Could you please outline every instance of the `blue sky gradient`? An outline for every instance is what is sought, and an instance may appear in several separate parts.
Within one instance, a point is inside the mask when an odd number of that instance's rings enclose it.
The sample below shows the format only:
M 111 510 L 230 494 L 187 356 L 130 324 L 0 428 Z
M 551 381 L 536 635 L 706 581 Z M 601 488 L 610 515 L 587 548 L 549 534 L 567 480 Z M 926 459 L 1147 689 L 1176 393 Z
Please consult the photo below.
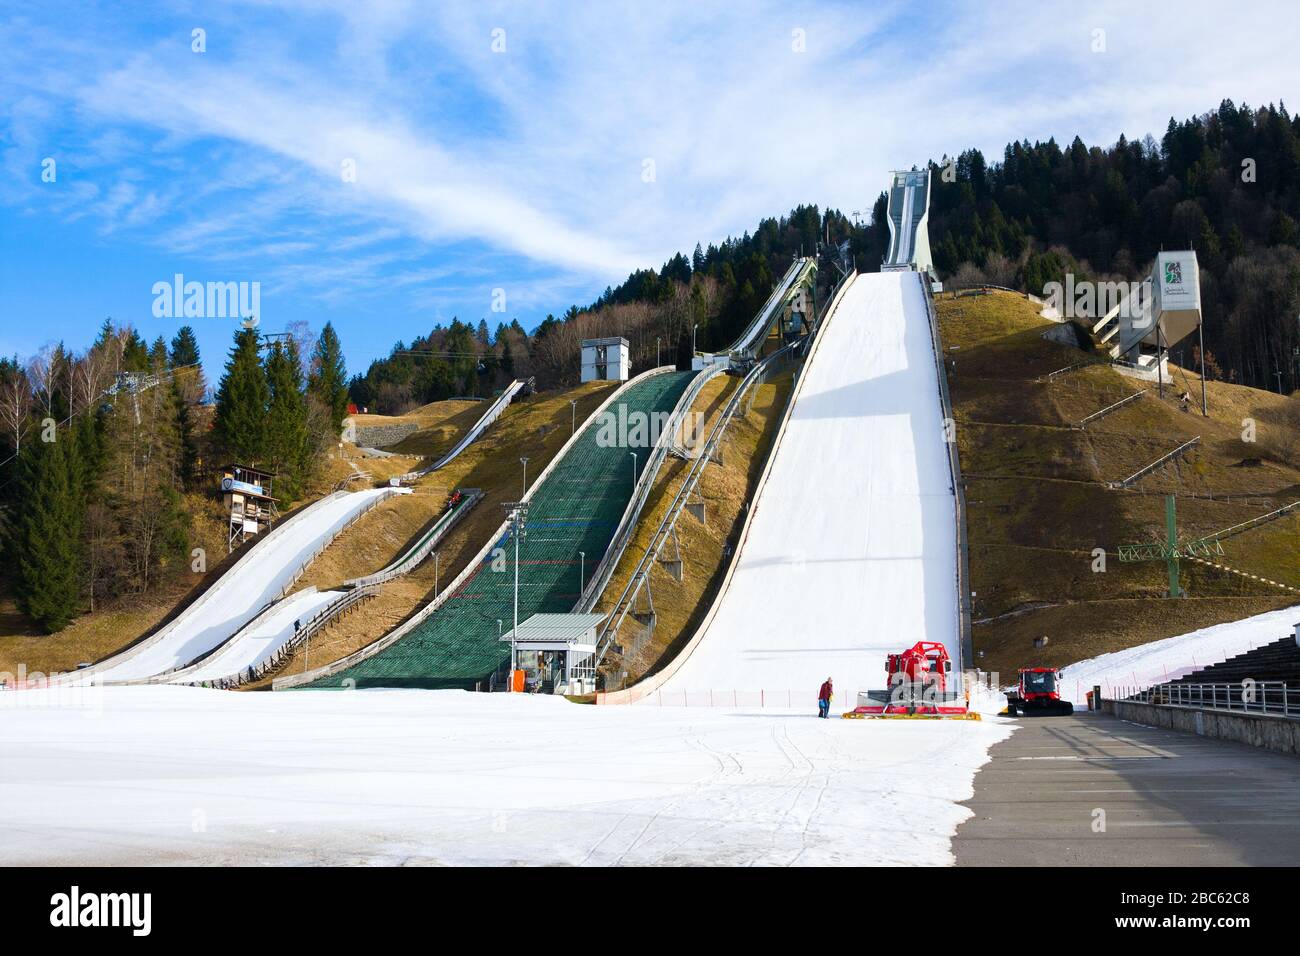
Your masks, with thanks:
M 1009 139 L 1083 136 L 1092 145 L 1162 131 L 1169 120 L 1213 108 L 1224 97 L 1258 106 L 1300 88 L 1294 37 L 1294 10 L 1281 3 L 1212 3 L 1143 4 L 689 3 L 619 4 L 300 1 L 286 3 L 0 4 L 0 292 L 0 354 L 28 356 L 55 340 L 82 350 L 106 317 L 170 339 L 182 321 L 152 315 L 153 285 L 181 272 L 191 280 L 260 282 L 263 329 L 334 322 L 352 371 L 451 317 L 535 325 L 548 313 L 589 302 L 636 267 L 658 266 L 675 252 L 741 232 L 804 201 L 867 211 L 890 170 L 978 146 L 994 161 Z M 193 318 L 210 380 L 217 376 L 237 320 Z M 205 30 L 206 52 L 192 51 L 195 28 Z M 56 181 L 41 181 L 46 158 L 55 160 Z M 505 290 L 505 313 L 490 308 L 497 288 Z M 347 160 L 355 162 L 355 182 L 341 175 Z

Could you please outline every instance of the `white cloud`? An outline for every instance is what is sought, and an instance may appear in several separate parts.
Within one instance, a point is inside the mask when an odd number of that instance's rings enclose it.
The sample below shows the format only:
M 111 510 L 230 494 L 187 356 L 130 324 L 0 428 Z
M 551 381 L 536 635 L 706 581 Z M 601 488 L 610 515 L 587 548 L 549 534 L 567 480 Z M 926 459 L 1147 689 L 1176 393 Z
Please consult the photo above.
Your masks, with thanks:
M 672 1 L 624 6 L 560 4 L 414 4 L 298 1 L 285 14 L 263 2 L 211 14 L 208 55 L 196 56 L 169 34 L 139 40 L 30 27 L 0 29 L 0 51 L 15 67 L 0 89 L 15 104 L 6 168 L 28 168 L 43 123 L 64 122 L 82 143 L 77 159 L 96 172 L 148 167 L 151 178 L 107 181 L 64 206 L 65 215 L 97 218 L 115 233 L 177 219 L 145 240 L 216 259 L 258 255 L 273 281 L 325 295 L 355 294 L 368 283 L 453 290 L 456 277 L 494 269 L 523 271 L 537 289 L 597 289 L 695 244 L 738 233 L 801 202 L 868 210 L 890 170 L 977 145 L 995 162 L 1008 139 L 1083 136 L 1090 144 L 1163 131 L 1167 118 L 1213 108 L 1223 96 L 1260 104 L 1297 88 L 1300 76 L 1289 30 L 1269 28 L 1293 17 L 1286 4 L 1180 3 L 1176 18 L 1120 1 L 1077 4 L 1065 10 L 1031 2 L 973 5 L 755 3 L 720 6 Z M 358 182 L 344 184 L 338 170 L 347 157 L 357 163 Z M 490 52 L 494 27 L 506 29 L 507 53 Z M 1106 30 L 1107 52 L 1091 52 L 1094 29 Z M 643 159 L 655 160 L 656 182 L 641 181 Z M 794 29 L 806 31 L 806 53 L 790 48 Z

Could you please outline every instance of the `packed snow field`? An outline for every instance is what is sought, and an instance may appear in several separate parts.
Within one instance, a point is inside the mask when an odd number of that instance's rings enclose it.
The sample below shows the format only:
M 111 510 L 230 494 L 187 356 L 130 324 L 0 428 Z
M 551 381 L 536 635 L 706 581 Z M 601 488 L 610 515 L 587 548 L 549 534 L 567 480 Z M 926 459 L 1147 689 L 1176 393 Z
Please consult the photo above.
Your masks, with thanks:
M 69 689 L 0 694 L 0 864 L 515 864 L 633 865 L 644 864 L 815 865 L 951 863 L 950 838 L 970 812 L 957 804 L 972 795 L 972 778 L 992 745 L 1012 732 L 1010 720 L 870 722 L 816 719 L 814 701 L 799 711 L 580 706 L 550 697 L 393 690 L 243 694 L 173 686 L 87 688 L 80 707 L 69 707 Z

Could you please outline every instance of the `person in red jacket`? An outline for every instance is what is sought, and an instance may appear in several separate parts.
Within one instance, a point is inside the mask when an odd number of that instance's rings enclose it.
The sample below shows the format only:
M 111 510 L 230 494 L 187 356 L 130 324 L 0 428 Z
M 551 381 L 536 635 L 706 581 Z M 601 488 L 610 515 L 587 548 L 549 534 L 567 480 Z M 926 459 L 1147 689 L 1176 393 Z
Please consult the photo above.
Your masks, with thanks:
M 818 695 L 818 708 L 819 712 L 818 716 L 827 719 L 830 703 L 833 698 L 833 691 L 832 680 L 829 676 L 824 683 L 820 687 Z

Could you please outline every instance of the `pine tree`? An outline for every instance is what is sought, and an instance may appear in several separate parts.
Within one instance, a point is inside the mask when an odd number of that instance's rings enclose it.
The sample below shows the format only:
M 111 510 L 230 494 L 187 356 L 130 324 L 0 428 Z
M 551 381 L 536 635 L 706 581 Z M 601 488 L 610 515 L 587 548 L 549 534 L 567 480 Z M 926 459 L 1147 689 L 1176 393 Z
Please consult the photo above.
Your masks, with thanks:
M 290 340 L 273 345 L 266 362 L 266 377 L 270 395 L 266 420 L 266 462 L 279 477 L 279 488 L 289 497 L 296 497 L 300 492 L 310 464 L 307 404 L 302 389 L 301 370 L 296 343 Z
M 264 368 L 259 358 L 258 333 L 253 329 L 241 329 L 235 336 L 235 342 L 217 391 L 214 427 L 214 436 L 220 448 L 243 464 L 253 465 L 264 459 L 267 443 L 267 410 L 270 400 L 270 393 Z
M 331 324 L 327 321 L 316 344 L 312 362 L 312 371 L 308 381 L 308 391 L 330 412 L 332 429 L 335 436 L 341 431 L 343 419 L 347 416 L 348 396 L 348 386 L 347 373 L 339 339 Z
M 201 401 L 206 390 L 206 383 L 200 366 L 200 357 L 196 337 L 192 328 L 187 325 L 180 328 L 171 341 L 171 346 L 167 358 L 168 367 L 173 371 L 172 390 L 177 409 L 181 438 L 180 468 L 182 482 L 188 486 L 196 479 L 199 468 L 199 451 L 193 407 Z
M 200 359 L 197 341 L 194 331 L 189 325 L 180 328 L 171 341 L 171 346 L 169 356 L 169 362 L 171 369 L 199 364 Z
M 17 502 L 11 537 L 19 607 L 49 633 L 59 630 L 68 624 L 79 610 L 80 594 L 79 540 L 84 503 L 81 497 L 76 439 L 70 432 L 59 431 L 53 441 L 36 440 L 26 444 L 19 459 Z

